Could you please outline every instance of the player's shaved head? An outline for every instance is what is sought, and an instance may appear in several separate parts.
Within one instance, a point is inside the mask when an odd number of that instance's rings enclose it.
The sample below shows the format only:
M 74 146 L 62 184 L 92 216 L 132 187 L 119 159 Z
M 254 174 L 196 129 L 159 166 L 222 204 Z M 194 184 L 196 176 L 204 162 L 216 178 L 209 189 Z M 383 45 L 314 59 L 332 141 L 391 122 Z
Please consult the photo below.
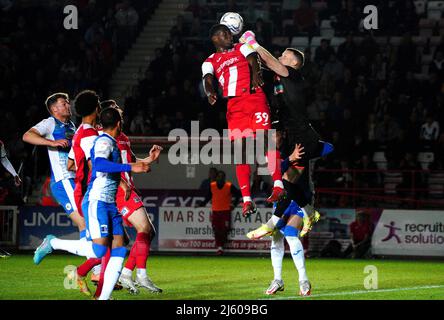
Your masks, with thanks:
M 209 33 L 210 39 L 212 39 L 218 32 L 223 31 L 228 31 L 226 32 L 231 33 L 229 28 L 225 25 L 221 24 L 217 24 L 212 26 Z
M 58 99 L 63 99 L 69 102 L 69 96 L 67 93 L 59 92 L 57 93 L 55 93 L 47 97 L 45 101 L 45 105 L 48 111 L 48 112 L 52 113 L 51 110 L 51 106 L 57 103 Z
M 108 107 L 101 112 L 100 117 L 100 122 L 104 130 L 108 129 L 112 129 L 116 127 L 119 122 L 121 122 L 121 116 L 119 112 L 116 108 L 110 107 Z
M 111 100 L 106 100 L 101 102 L 101 106 L 103 110 L 104 109 L 111 107 L 120 108 L 117 104 L 115 100 L 109 99 Z
M 304 66 L 305 60 L 305 56 L 303 52 L 297 49 L 293 48 L 288 48 L 284 51 L 288 51 L 292 53 L 293 53 L 298 62 L 297 68 L 301 68 Z
M 79 116 L 84 117 L 93 114 L 97 109 L 98 107 L 100 110 L 100 104 L 99 97 L 95 91 L 89 90 L 84 90 L 79 93 L 75 98 L 74 103 L 76 112 Z

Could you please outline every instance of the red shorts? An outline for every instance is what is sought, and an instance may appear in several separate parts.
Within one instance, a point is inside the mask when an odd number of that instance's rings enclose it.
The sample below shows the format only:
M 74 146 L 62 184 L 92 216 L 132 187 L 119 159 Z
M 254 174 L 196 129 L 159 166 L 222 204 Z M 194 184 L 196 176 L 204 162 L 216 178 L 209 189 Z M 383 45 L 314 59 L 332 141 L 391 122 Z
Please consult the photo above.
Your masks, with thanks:
M 82 193 L 82 188 L 81 184 L 77 184 L 76 182 L 74 190 L 74 200 L 78 210 L 79 214 L 83 217 L 84 217 L 82 209 L 82 203 L 84 196 L 83 191 Z
M 261 129 L 266 130 L 271 129 L 270 109 L 265 95 L 262 91 L 254 94 L 230 98 L 228 101 L 227 110 L 227 118 L 230 140 L 233 140 L 246 137 L 254 137 L 255 131 Z
M 131 194 L 128 200 L 125 200 L 125 193 L 123 189 L 119 186 L 116 197 L 116 202 L 118 210 L 122 215 L 124 221 L 126 225 L 132 227 L 132 224 L 127 219 L 139 208 L 143 207 L 143 203 L 141 197 L 136 193 L 135 189 L 131 189 Z

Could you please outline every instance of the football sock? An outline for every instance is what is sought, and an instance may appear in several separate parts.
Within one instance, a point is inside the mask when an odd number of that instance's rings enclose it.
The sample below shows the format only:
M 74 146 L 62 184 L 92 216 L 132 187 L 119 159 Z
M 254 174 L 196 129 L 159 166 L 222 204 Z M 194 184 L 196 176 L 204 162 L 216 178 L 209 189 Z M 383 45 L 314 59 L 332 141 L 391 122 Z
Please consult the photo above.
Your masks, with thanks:
M 284 255 L 285 250 L 284 243 L 284 239 L 281 233 L 276 233 L 272 236 L 271 251 L 271 257 L 274 274 L 274 279 L 278 280 L 282 280 L 282 263 Z
M 250 187 L 250 165 L 248 164 L 237 164 L 236 167 L 236 174 L 238 181 L 241 193 L 243 197 L 249 197 L 251 196 Z
M 147 276 L 146 269 L 144 268 L 137 268 L 136 273 L 137 277 L 140 278 L 146 278 Z
M 92 273 L 95 275 L 100 275 L 102 267 L 101 264 L 101 260 L 102 260 L 101 258 L 99 264 L 93 267 L 92 269 Z
M 124 267 L 122 271 L 122 275 L 128 277 L 132 277 L 133 270 L 127 269 L 129 268 Z
M 131 249 L 129 256 L 125 264 L 125 268 L 130 270 L 133 271 L 136 265 L 137 247 L 137 241 L 135 241 L 132 246 Z
M 82 256 L 94 258 L 102 257 L 105 253 L 103 247 L 107 247 L 96 244 L 91 241 L 77 240 L 63 240 L 55 238 L 50 241 L 50 243 L 53 249 L 58 250 L 63 250 L 79 256 Z
M 302 244 L 298 237 L 299 230 L 292 226 L 287 225 L 284 230 L 284 234 L 286 239 L 289 246 L 291 255 L 296 268 L 299 274 L 299 281 L 304 281 L 308 280 L 305 267 L 305 261 L 303 245 Z
M 101 271 L 99 281 L 97 285 L 96 291 L 94 295 L 97 299 L 99 297 L 102 291 L 102 289 L 104 281 L 104 276 L 108 262 L 109 262 L 111 254 L 111 249 L 108 247 L 107 251 L 105 255 L 102 259 L 101 264 Z
M 79 276 L 84 277 L 88 274 L 89 271 L 95 267 L 95 266 L 100 265 L 101 261 L 101 259 L 99 258 L 89 258 L 81 265 L 77 268 L 77 272 Z
M 122 268 L 124 259 L 126 254 L 126 247 L 118 247 L 111 250 L 111 257 L 106 267 L 104 277 L 104 281 L 101 294 L 98 300 L 109 300 L 110 297 L 116 283 L 121 273 Z
M 136 244 L 137 242 L 136 251 L 136 265 L 138 269 L 146 269 L 146 265 L 149 254 L 150 246 L 149 234 L 141 232 L 137 234 L 135 242 Z
M 270 219 L 266 222 L 267 227 L 271 229 L 274 229 L 277 223 L 280 219 L 280 218 L 274 215 L 272 215 Z

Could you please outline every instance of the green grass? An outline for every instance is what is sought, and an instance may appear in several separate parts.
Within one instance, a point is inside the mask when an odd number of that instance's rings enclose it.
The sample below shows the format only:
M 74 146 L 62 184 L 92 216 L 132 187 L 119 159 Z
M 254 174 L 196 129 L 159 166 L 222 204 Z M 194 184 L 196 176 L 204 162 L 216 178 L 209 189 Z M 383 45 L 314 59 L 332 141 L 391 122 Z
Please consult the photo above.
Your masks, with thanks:
M 119 300 L 131 299 L 164 300 L 240 299 L 298 299 L 297 274 L 291 258 L 285 257 L 283 267 L 283 276 L 286 286 L 285 291 L 271 297 L 263 294 L 273 276 L 269 257 L 231 257 L 151 256 L 148 262 L 149 275 L 157 285 L 164 289 L 164 293 L 156 295 L 143 291 L 137 296 L 130 295 L 124 290 L 114 292 L 113 297 Z M 312 299 L 426 299 L 444 299 L 444 262 L 422 261 L 363 260 L 307 259 L 307 271 L 313 286 Z M 75 289 L 65 289 L 63 284 L 65 275 L 64 271 L 65 265 L 79 265 L 84 259 L 68 255 L 50 255 L 38 266 L 33 264 L 31 255 L 15 255 L 7 259 L 0 259 L 0 299 L 55 299 L 88 300 Z M 369 292 L 364 287 L 364 269 L 366 265 L 375 265 L 378 271 L 378 290 Z M 420 288 L 412 290 L 404 288 L 421 287 L 426 286 L 440 286 L 436 288 Z M 397 289 L 392 291 L 383 292 L 388 289 Z M 360 291 L 356 293 L 348 292 Z

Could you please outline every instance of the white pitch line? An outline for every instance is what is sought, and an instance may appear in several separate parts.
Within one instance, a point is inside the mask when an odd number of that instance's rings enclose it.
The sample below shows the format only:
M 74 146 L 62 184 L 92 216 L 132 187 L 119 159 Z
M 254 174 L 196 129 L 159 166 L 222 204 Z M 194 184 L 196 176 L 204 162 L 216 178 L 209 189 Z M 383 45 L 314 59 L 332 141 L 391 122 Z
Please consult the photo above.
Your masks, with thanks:
M 317 294 L 306 297 L 299 296 L 277 297 L 276 298 L 260 299 L 261 300 L 273 300 L 296 299 L 306 299 L 320 297 L 334 296 L 351 295 L 368 294 L 373 293 L 396 292 L 400 291 L 421 290 L 429 289 L 444 288 L 444 285 L 432 285 L 430 286 L 422 286 L 412 287 L 398 288 L 386 289 L 362 290 L 343 292 L 331 293 Z

